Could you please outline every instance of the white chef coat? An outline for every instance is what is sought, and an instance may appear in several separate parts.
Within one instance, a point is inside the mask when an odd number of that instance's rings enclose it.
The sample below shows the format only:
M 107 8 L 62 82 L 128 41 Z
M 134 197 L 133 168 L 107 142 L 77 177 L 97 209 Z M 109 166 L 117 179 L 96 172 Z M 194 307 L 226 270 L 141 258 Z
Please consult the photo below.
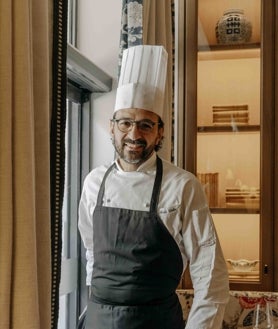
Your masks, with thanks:
M 228 277 L 226 265 L 205 196 L 202 186 L 194 175 L 163 160 L 163 175 L 158 207 L 158 212 L 160 217 L 179 247 L 183 261 L 184 269 L 190 264 L 189 268 L 194 290 L 194 299 L 185 329 L 217 329 L 222 327 L 222 319 L 224 314 L 225 306 L 228 301 L 229 295 Z M 107 207 L 114 207 L 138 210 L 148 211 L 156 172 L 156 153 L 155 153 L 135 171 L 131 172 L 123 171 L 116 160 L 116 167 L 106 179 L 103 205 Z M 87 285 L 91 285 L 91 279 L 93 264 L 93 214 L 101 182 L 106 171 L 111 164 L 101 166 L 91 171 L 85 179 L 79 207 L 79 228 L 86 251 L 87 265 Z

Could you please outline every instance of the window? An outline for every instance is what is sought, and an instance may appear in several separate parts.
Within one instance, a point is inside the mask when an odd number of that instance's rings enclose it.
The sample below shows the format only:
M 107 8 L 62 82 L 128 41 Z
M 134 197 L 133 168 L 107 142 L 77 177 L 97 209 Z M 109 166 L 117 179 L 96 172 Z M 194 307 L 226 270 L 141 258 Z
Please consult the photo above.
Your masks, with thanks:
M 66 152 L 65 163 L 65 183 L 63 209 L 62 238 L 63 245 L 62 252 L 62 264 L 60 288 L 60 301 L 58 329 L 76 329 L 79 316 L 84 309 L 87 303 L 87 287 L 85 286 L 86 268 L 85 252 L 79 236 L 78 227 L 78 208 L 80 196 L 84 178 L 90 169 L 90 112 L 91 108 L 90 99 L 90 94 L 94 92 L 107 92 L 111 90 L 112 80 L 109 76 L 97 67 L 74 47 L 68 45 L 67 73 L 68 79 L 67 102 L 67 113 L 65 147 Z

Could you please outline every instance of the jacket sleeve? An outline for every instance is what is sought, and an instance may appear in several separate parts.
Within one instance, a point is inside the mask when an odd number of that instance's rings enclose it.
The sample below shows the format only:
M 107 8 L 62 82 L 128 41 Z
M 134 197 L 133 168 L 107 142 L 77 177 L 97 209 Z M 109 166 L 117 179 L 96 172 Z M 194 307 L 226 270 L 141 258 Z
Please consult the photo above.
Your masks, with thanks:
M 187 198 L 185 215 L 183 226 L 183 239 L 189 263 L 190 274 L 193 285 L 194 293 L 193 302 L 185 329 L 218 329 L 222 328 L 222 322 L 226 305 L 229 298 L 229 289 L 228 274 L 226 264 L 217 235 L 203 189 L 199 181 L 195 181 L 193 186 L 187 194 Z

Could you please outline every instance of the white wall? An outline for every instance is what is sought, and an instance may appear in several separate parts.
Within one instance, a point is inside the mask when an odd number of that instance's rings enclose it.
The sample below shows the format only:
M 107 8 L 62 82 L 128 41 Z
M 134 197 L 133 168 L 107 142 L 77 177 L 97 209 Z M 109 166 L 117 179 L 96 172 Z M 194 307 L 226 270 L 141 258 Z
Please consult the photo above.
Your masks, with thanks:
M 113 78 L 113 90 L 108 93 L 100 93 L 92 95 L 91 122 L 92 134 L 91 138 L 92 146 L 90 157 L 91 169 L 106 162 L 113 160 L 114 156 L 114 149 L 111 143 L 109 132 L 109 120 L 112 116 L 115 98 L 115 89 L 117 85 L 118 53 L 120 38 L 122 0 L 78 0 L 78 17 L 82 17 L 82 20 L 78 19 L 77 36 L 77 46 L 80 51 L 95 64 Z

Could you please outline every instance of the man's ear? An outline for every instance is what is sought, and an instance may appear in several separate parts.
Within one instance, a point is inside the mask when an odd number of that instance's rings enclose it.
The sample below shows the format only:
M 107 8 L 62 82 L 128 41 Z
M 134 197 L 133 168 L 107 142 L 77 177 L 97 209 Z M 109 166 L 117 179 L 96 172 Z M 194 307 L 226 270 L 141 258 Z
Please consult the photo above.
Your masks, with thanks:
M 115 123 L 112 121 L 110 121 L 110 135 L 113 136 L 114 136 L 114 129 Z
M 156 141 L 156 145 L 160 144 L 159 143 L 163 138 L 164 132 L 164 128 L 163 127 L 159 127 L 158 132 L 157 140 Z

